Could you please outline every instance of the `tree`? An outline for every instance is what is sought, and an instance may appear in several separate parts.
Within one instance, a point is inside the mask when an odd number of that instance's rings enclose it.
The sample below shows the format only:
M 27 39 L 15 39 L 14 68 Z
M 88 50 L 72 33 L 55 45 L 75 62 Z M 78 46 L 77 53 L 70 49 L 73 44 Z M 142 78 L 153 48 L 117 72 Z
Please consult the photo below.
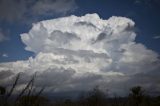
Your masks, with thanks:
M 131 100 L 135 103 L 136 106 L 139 106 L 141 104 L 144 97 L 144 92 L 140 86 L 136 86 L 130 89 L 131 92 L 130 95 Z
M 89 93 L 87 100 L 88 100 L 88 104 L 92 106 L 100 106 L 98 105 L 103 106 L 106 100 L 106 96 L 105 93 L 100 90 L 98 86 L 97 86 L 90 92 Z
M 0 87 L 0 95 L 2 96 L 6 94 L 6 90 L 5 87 L 1 86 Z

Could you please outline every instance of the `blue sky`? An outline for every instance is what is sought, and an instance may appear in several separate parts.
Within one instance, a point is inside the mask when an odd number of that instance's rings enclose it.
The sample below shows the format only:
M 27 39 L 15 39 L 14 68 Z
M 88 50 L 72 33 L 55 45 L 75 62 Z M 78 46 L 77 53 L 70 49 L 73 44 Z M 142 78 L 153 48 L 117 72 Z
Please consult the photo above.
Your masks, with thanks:
M 156 39 L 153 37 L 158 36 L 160 36 L 160 29 L 159 31 L 160 25 L 160 11 L 159 13 L 160 7 L 160 2 L 157 0 L 100 0 L 102 1 L 96 0 L 76 0 L 75 2 L 77 7 L 72 10 L 74 11 L 70 11 L 64 14 L 62 13 L 58 13 L 49 15 L 45 14 L 40 15 L 35 15 L 34 17 L 34 13 L 31 18 L 27 18 L 26 17 L 28 16 L 23 16 L 23 17 L 27 19 L 20 20 L 22 19 L 13 19 L 12 21 L 6 18 L 0 17 L 0 28 L 3 35 L 7 37 L 7 40 L 4 40 L 0 42 L 0 54 L 1 54 L 0 58 L 0 62 L 5 62 L 19 60 L 27 59 L 29 57 L 34 55 L 34 53 L 24 50 L 25 46 L 21 41 L 20 36 L 21 33 L 28 32 L 32 25 L 32 23 L 42 20 L 52 19 L 58 17 L 68 16 L 72 14 L 75 15 L 80 16 L 84 15 L 88 13 L 98 13 L 101 18 L 106 19 L 107 19 L 112 16 L 122 16 L 130 18 L 136 23 L 136 27 L 135 29 L 138 35 L 136 39 L 136 41 L 144 44 L 148 48 L 160 53 L 160 39 Z M 6 54 L 9 56 L 7 57 L 3 57 L 2 54 Z M 14 13 L 9 13 L 11 11 L 6 11 L 9 15 Z M 0 11 L 5 11 L 6 8 L 3 10 L 1 9 Z M 32 11 L 26 10 L 29 15 L 28 11 L 29 12 L 31 12 Z M 2 17 L 3 13 L 1 12 Z

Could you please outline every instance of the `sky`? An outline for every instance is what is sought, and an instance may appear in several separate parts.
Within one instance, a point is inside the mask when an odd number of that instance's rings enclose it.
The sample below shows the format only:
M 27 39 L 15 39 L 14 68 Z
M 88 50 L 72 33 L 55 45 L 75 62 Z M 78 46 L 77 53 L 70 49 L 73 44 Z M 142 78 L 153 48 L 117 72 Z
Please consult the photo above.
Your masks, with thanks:
M 160 0 L 81 0 L 4 0 L 0 0 L 0 77 L 0 84 L 6 86 L 10 86 L 10 83 L 14 78 L 17 73 L 21 72 L 23 77 L 22 79 L 29 79 L 35 72 L 38 72 L 37 82 L 35 86 L 39 87 L 43 86 L 47 86 L 49 91 L 54 88 L 53 92 L 89 90 L 98 84 L 102 89 L 111 89 L 111 93 L 115 92 L 120 95 L 125 94 L 126 89 L 136 85 L 141 85 L 149 91 L 152 89 L 151 95 L 159 93 L 160 83 L 159 73 L 160 65 L 160 60 L 159 56 L 160 52 L 160 11 Z M 20 86 L 27 82 L 24 80 L 18 85 Z

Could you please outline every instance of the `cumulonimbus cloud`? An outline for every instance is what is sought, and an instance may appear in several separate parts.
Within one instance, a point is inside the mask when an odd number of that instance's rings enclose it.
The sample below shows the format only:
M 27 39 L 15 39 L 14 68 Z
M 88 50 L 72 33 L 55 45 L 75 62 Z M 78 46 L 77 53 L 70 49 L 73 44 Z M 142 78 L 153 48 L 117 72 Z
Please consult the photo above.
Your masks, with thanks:
M 96 14 L 87 14 L 84 16 L 79 17 L 72 15 L 72 16 L 43 21 L 34 24 L 31 30 L 27 33 L 20 34 L 22 41 L 26 46 L 26 50 L 34 52 L 36 54 L 35 58 L 31 57 L 27 60 L 17 61 L 18 62 L 2 63 L 0 65 L 0 71 L 9 70 L 14 73 L 23 72 L 24 74 L 29 76 L 38 71 L 38 74 L 36 86 L 41 86 L 54 87 L 58 91 L 83 90 L 87 90 L 97 85 L 98 85 L 105 89 L 108 88 L 112 90 L 112 92 L 122 93 L 124 91 L 123 87 L 128 88 L 134 85 L 139 84 L 145 87 L 150 87 L 153 83 L 152 81 L 153 73 L 152 77 L 148 76 L 146 80 L 143 75 L 148 75 L 147 73 L 155 72 L 156 81 L 160 79 L 156 75 L 157 71 L 160 67 L 159 55 L 155 52 L 146 48 L 143 44 L 137 43 L 135 42 L 136 34 L 134 31 L 135 23 L 130 19 L 123 17 L 117 17 L 115 16 L 111 17 L 107 20 L 102 19 Z M 135 77 L 140 75 L 142 75 L 142 79 L 150 82 L 134 82 Z M 155 87 L 160 85 L 154 81 Z M 6 82 L 6 78 L 3 78 L 5 82 Z M 0 82 L 4 84 L 3 80 Z M 131 81 L 133 83 L 128 83 Z

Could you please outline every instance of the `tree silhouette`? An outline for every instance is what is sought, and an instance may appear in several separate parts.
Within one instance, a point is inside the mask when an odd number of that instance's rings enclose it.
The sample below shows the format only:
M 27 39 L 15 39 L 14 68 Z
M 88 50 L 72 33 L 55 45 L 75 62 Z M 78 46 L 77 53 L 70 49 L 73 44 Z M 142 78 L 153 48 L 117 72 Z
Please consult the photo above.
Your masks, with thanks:
M 89 95 L 87 99 L 88 100 L 88 104 L 92 106 L 100 106 L 98 105 L 102 106 L 103 106 L 103 105 L 105 102 L 106 98 L 105 93 L 100 90 L 98 86 L 97 86 L 94 88 L 93 89 L 90 93 L 89 91 Z
M 137 106 L 139 106 L 141 104 L 144 97 L 144 92 L 140 86 L 136 86 L 130 89 L 131 90 L 130 97 L 135 104 Z
M 6 94 L 6 90 L 5 87 L 1 86 L 0 87 L 0 95 L 2 96 Z

